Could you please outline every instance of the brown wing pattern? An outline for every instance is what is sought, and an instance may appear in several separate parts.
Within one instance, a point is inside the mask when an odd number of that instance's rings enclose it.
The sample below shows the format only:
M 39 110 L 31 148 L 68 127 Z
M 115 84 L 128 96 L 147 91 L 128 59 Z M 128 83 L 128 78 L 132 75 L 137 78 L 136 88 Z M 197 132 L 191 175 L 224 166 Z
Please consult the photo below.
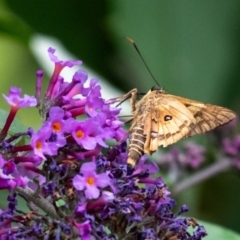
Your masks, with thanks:
M 193 114 L 197 122 L 197 125 L 200 129 L 202 134 L 203 133 L 207 132 L 217 127 L 225 124 L 229 122 L 235 118 L 236 116 L 231 110 L 221 107 L 213 105 L 207 104 L 206 103 L 206 108 L 202 109 L 198 109 L 194 108 Z M 196 134 L 195 130 L 195 126 L 193 124 L 190 131 L 187 135 L 187 138 Z
M 161 94 L 161 97 L 153 105 L 151 111 L 149 111 L 144 123 L 144 135 L 147 137 L 144 145 L 144 152 L 150 154 L 156 151 L 160 145 L 161 146 L 165 147 L 176 142 L 180 139 L 209 131 L 219 126 L 227 123 L 236 117 L 235 113 L 228 109 L 210 104 L 206 104 L 188 99 L 183 98 L 167 94 Z
M 232 111 L 226 108 L 219 106 L 208 104 L 206 104 L 199 102 L 187 99 L 186 98 L 176 97 L 179 101 L 185 105 L 192 113 L 196 121 L 196 125 L 190 126 L 190 130 L 186 137 L 189 137 L 199 133 L 197 130 L 196 132 L 196 126 L 197 124 L 197 126 L 200 130 L 200 133 L 204 133 L 209 131 L 212 130 L 217 127 L 225 124 L 236 118 L 236 114 Z

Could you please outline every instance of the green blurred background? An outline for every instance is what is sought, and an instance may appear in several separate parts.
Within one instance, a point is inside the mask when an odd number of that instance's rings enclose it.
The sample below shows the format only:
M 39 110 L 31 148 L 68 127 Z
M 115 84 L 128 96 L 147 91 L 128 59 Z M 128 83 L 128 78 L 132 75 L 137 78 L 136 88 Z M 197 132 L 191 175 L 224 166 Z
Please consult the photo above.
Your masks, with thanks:
M 23 88 L 24 93 L 34 95 L 35 86 L 35 71 L 40 68 L 29 47 L 29 43 L 35 34 L 41 34 L 57 38 L 65 47 L 68 51 L 83 61 L 89 67 L 107 79 L 109 83 L 125 92 L 136 87 L 142 92 L 146 92 L 155 84 L 146 69 L 133 47 L 123 37 L 128 36 L 135 40 L 152 72 L 162 86 L 172 94 L 228 107 L 239 113 L 240 94 L 240 0 L 153 0 L 149 1 L 139 0 L 87 0 L 81 1 L 77 0 L 61 1 L 40 0 L 36 1 L 28 0 L 0 0 L 0 65 L 1 89 L 3 93 L 7 93 L 10 86 L 15 85 Z M 191 216 L 225 226 L 236 231 L 240 232 L 240 186 L 239 173 L 236 171 L 219 175 L 196 187 L 187 190 L 177 196 L 178 206 L 184 203 L 189 204 Z M 20 110 L 18 117 L 26 126 L 30 125 L 36 127 L 40 125 L 37 110 Z M 8 109 L 7 103 L 0 101 L 0 108 Z M 48 79 L 45 75 L 45 87 Z

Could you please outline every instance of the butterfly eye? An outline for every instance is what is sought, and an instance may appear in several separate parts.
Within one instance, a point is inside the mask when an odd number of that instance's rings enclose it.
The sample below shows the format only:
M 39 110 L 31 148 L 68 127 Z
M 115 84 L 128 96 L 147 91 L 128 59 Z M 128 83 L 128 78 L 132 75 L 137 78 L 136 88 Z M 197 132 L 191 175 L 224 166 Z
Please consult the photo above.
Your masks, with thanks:
M 168 115 L 165 115 L 164 117 L 164 121 L 168 121 L 172 119 L 172 116 Z

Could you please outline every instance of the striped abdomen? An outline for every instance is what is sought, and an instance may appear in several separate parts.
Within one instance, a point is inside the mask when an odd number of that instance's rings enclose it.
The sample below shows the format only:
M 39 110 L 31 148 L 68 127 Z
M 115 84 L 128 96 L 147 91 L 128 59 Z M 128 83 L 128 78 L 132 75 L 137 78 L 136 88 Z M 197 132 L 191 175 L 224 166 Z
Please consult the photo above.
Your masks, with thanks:
M 143 134 L 143 125 L 136 125 L 131 131 L 129 139 L 129 144 L 128 155 L 127 164 L 128 164 L 133 168 L 135 167 L 139 160 L 142 155 L 143 155 L 144 151 L 144 146 L 146 139 L 146 138 Z

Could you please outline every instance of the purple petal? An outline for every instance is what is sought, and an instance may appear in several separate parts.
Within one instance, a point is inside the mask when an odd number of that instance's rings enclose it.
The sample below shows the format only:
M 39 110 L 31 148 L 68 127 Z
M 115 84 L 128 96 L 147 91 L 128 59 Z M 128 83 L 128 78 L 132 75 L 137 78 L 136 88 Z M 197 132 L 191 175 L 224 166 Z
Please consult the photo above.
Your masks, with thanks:
M 62 108 L 58 107 L 52 107 L 49 112 L 49 117 L 50 121 L 52 119 L 62 119 L 64 116 L 64 110 Z
M 87 173 L 95 173 L 96 168 L 96 164 L 92 162 L 86 162 L 88 163 L 84 163 L 81 167 L 80 172 L 84 175 Z
M 90 137 L 86 136 L 84 139 L 84 140 L 81 141 L 82 146 L 87 150 L 93 150 L 96 146 L 97 142 L 96 144 L 96 139 L 94 137 Z
M 110 179 L 106 173 L 104 173 L 96 175 L 96 185 L 103 188 L 109 185 L 110 183 Z
M 99 197 L 100 193 L 100 191 L 96 186 L 92 185 L 91 187 L 87 187 L 85 191 L 85 194 L 88 199 L 94 199 Z
M 76 175 L 75 175 L 72 181 L 73 181 L 73 186 L 76 187 L 74 188 L 78 190 L 82 190 L 84 189 L 86 185 L 85 178 L 81 176 L 78 174 Z

